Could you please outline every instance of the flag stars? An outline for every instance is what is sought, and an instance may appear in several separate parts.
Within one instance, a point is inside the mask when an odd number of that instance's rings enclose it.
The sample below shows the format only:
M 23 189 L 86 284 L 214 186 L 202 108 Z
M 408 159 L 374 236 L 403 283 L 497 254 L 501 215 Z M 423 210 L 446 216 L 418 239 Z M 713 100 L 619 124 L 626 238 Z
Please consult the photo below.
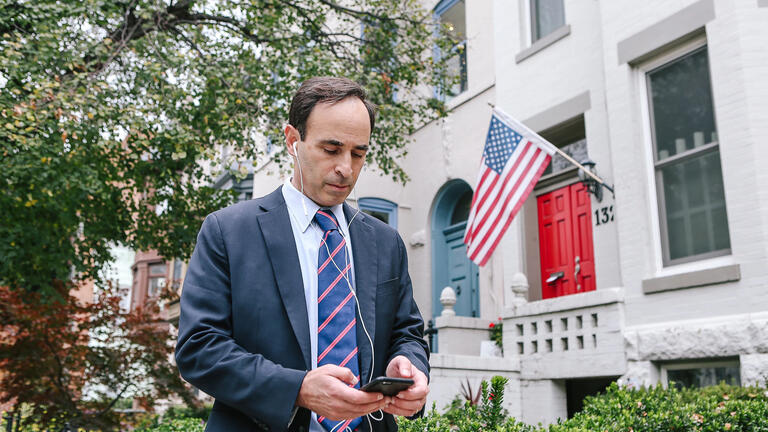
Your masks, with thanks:
M 508 159 L 522 139 L 522 136 L 518 134 L 500 121 L 494 116 L 492 119 L 484 152 L 485 164 L 498 173 L 501 173 Z

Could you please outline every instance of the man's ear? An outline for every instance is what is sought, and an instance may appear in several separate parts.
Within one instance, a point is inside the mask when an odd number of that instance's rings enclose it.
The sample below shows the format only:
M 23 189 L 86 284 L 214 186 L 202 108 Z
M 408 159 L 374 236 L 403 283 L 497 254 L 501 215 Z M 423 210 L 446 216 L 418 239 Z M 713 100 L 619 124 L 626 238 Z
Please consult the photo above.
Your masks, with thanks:
M 295 147 L 300 140 L 300 133 L 296 128 L 289 124 L 287 124 L 284 129 L 284 133 L 287 150 L 289 154 L 295 157 L 296 156 Z

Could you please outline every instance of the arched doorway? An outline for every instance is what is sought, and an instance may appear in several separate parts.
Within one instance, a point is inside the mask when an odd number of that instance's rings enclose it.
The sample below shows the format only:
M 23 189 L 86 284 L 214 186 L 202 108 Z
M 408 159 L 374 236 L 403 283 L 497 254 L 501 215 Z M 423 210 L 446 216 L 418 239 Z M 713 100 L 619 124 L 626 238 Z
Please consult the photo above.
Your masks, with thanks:
M 433 316 L 438 316 L 442 311 L 442 305 L 439 300 L 441 292 L 445 287 L 450 285 L 456 293 L 457 299 L 455 310 L 457 315 L 479 317 L 478 274 L 478 267 L 467 258 L 463 239 L 472 199 L 472 189 L 467 183 L 461 180 L 452 180 L 444 185 L 438 193 L 435 202 L 432 215 L 432 246 Z

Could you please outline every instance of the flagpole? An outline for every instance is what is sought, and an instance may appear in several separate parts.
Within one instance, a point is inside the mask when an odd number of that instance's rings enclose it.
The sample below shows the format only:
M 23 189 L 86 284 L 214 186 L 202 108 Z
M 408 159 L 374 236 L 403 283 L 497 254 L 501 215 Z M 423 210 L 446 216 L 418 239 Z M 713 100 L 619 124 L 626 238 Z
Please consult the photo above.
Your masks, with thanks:
M 580 169 L 586 174 L 592 178 L 605 188 L 614 193 L 613 188 L 607 185 L 603 180 L 587 169 L 581 164 L 575 160 L 569 155 L 555 145 L 551 145 L 557 153 Z M 527 132 L 546 142 L 549 142 L 526 126 L 521 124 L 525 128 Z M 490 107 L 495 108 L 495 105 L 490 102 L 487 102 Z

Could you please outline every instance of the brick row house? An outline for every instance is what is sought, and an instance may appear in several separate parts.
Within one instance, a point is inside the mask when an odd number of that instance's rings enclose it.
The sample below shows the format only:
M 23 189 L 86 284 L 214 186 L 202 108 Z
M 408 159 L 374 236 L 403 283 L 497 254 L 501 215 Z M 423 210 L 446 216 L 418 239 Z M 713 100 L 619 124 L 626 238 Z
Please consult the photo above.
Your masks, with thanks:
M 768 3 L 764 0 L 680 0 L 665 2 L 546 0 L 486 1 L 443 0 L 427 2 L 436 19 L 450 26 L 458 43 L 450 55 L 459 83 L 443 92 L 451 114 L 416 131 L 403 166 L 412 179 L 405 187 L 369 172 L 361 175 L 353 204 L 396 227 L 406 242 L 416 299 L 425 319 L 431 319 L 438 331 L 433 346 L 431 399 L 442 409 L 457 393 L 466 377 L 476 386 L 479 379 L 499 374 L 510 378 L 505 401 L 511 414 L 529 423 L 557 421 L 580 409 L 583 398 L 616 381 L 635 386 L 674 383 L 698 387 L 724 381 L 734 384 L 763 384 L 768 377 L 768 169 L 768 84 L 768 25 Z M 578 160 L 586 162 L 616 193 L 582 180 L 574 167 L 557 155 L 517 215 L 487 265 L 481 268 L 467 260 L 462 239 L 491 114 L 491 105 L 498 106 Z M 503 357 L 481 348 L 491 322 L 503 319 Z M 270 192 L 282 179 L 255 173 L 254 196 Z M 453 289 L 455 316 L 444 314 L 440 296 L 447 285 Z
M 510 379 L 505 400 L 509 413 L 529 423 L 550 423 L 579 411 L 583 399 L 616 380 L 629 386 L 668 385 L 706 386 L 722 381 L 738 385 L 763 384 L 768 377 L 768 169 L 768 75 L 768 2 L 764 0 L 678 0 L 665 2 L 548 0 L 480 1 L 424 0 L 439 21 L 449 26 L 458 43 L 448 55 L 459 81 L 452 89 L 434 89 L 446 99 L 451 114 L 418 129 L 402 166 L 412 179 L 405 187 L 370 172 L 362 173 L 351 204 L 395 227 L 406 242 L 415 298 L 423 315 L 438 330 L 433 342 L 431 398 L 442 409 L 459 391 L 466 378 L 476 387 L 480 379 L 502 374 Z M 602 177 L 614 192 L 587 181 L 563 157 L 554 157 L 486 265 L 480 268 L 467 259 L 462 241 L 493 104 L 500 107 Z M 134 264 L 134 303 L 143 301 L 163 279 L 181 282 L 185 263 L 165 263 L 153 253 L 141 253 Z M 253 197 L 267 194 L 284 181 L 265 163 L 253 175 Z M 503 320 L 503 355 L 489 348 L 489 323 Z M 178 318 L 178 304 L 168 306 L 170 320 Z

